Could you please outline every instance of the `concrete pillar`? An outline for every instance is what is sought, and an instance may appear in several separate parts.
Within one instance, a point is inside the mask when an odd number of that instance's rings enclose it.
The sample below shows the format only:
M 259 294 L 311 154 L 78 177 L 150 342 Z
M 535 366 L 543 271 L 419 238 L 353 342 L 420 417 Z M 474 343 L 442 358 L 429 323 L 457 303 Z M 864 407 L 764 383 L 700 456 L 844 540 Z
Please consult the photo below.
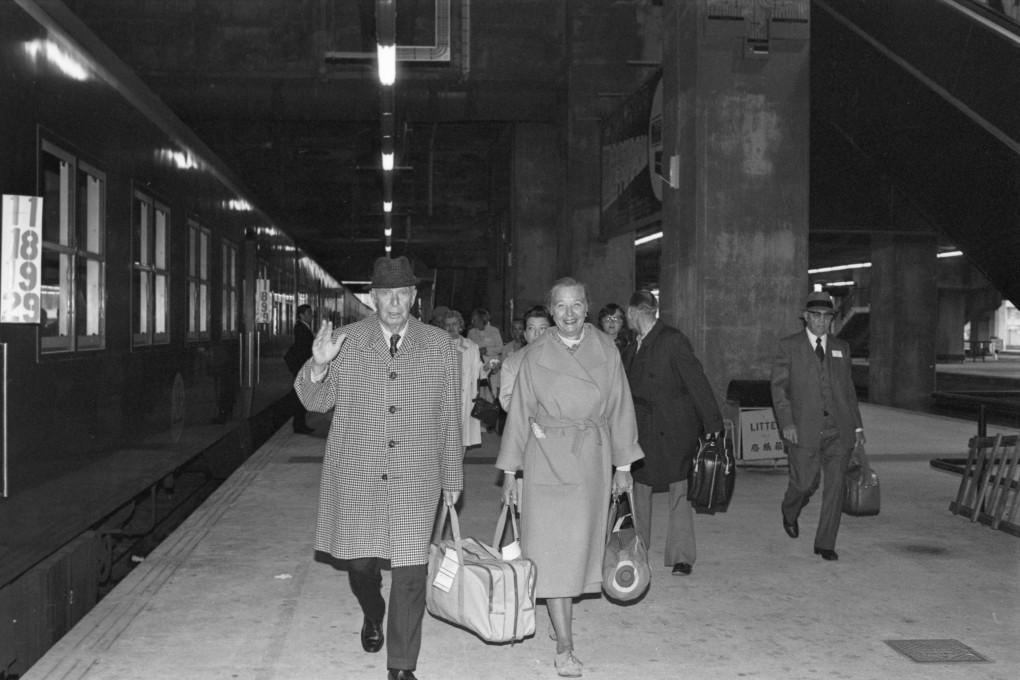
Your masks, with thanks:
M 653 73 L 649 67 L 629 64 L 630 60 L 655 61 L 659 44 L 658 8 L 643 0 L 624 0 L 617 2 L 592 2 L 588 0 L 568 0 L 566 4 L 566 40 L 569 63 L 566 74 L 566 192 L 564 202 L 563 227 L 558 236 L 558 255 L 555 275 L 547 278 L 548 283 L 559 276 L 572 275 L 587 283 L 590 299 L 589 321 L 595 322 L 598 310 L 609 301 L 624 305 L 635 287 L 634 235 L 630 233 L 603 240 L 601 233 L 601 138 L 602 122 L 618 108 L 625 97 L 636 90 Z
M 563 179 L 562 129 L 557 125 L 534 123 L 518 123 L 515 127 L 513 150 L 513 230 L 508 271 L 511 279 L 506 286 L 512 296 L 507 306 L 513 318 L 520 318 L 527 309 L 543 302 L 556 269 L 556 246 L 565 189 Z
M 965 313 L 966 291 L 954 288 L 946 288 L 940 286 L 938 292 L 938 306 L 936 344 L 936 357 L 938 361 L 953 362 L 963 361 L 965 357 L 965 350 L 963 340 L 963 328 L 966 322 Z
M 935 364 L 938 303 L 937 280 L 937 240 L 933 235 L 875 234 L 872 239 L 870 346 L 868 401 L 875 404 L 920 410 L 928 405 L 935 382 Z
M 773 21 L 772 10 L 750 0 L 714 4 L 710 15 L 707 1 L 664 0 L 663 80 L 664 158 L 679 156 L 678 188 L 664 190 L 661 301 L 662 317 L 688 334 L 720 401 L 731 379 L 765 379 L 769 374 L 778 338 L 803 328 L 799 318 L 807 292 L 809 101 L 808 0 L 783 7 L 788 17 L 782 22 Z

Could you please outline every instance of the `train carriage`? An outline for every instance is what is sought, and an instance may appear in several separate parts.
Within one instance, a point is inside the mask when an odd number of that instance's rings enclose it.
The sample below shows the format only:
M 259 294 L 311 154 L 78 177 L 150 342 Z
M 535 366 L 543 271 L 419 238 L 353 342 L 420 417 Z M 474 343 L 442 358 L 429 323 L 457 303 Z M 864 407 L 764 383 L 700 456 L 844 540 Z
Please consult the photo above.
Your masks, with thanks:
M 225 477 L 288 416 L 285 405 L 292 380 L 281 357 L 290 343 L 296 305 L 310 303 L 318 316 L 342 323 L 362 318 L 369 310 L 294 244 L 201 141 L 59 2 L 19 0 L 0 4 L 0 195 L 41 198 L 34 257 L 39 296 L 19 301 L 18 313 L 0 326 L 2 360 L 0 505 L 0 673 L 40 652 L 60 635 L 45 612 L 68 593 L 40 594 L 27 575 L 59 567 L 66 546 L 83 544 L 95 559 L 77 560 L 75 580 L 89 582 L 110 578 L 116 546 L 147 497 L 173 495 L 176 477 L 200 460 L 205 477 Z M 33 606 L 39 616 L 51 628 L 30 634 Z M 75 615 L 62 620 L 64 629 L 85 611 L 79 601 Z

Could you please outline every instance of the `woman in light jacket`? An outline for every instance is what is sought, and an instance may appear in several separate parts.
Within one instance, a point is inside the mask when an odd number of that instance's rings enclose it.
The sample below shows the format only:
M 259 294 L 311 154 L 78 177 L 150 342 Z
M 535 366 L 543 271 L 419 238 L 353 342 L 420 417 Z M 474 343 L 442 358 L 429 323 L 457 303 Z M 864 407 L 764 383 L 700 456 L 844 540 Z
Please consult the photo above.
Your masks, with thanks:
M 481 444 L 480 421 L 471 416 L 474 400 L 478 395 L 478 380 L 487 374 L 484 369 L 478 345 L 461 335 L 464 328 L 464 320 L 459 311 L 451 310 L 445 313 L 443 324 L 445 328 L 452 338 L 461 358 L 461 392 L 463 444 L 465 448 Z

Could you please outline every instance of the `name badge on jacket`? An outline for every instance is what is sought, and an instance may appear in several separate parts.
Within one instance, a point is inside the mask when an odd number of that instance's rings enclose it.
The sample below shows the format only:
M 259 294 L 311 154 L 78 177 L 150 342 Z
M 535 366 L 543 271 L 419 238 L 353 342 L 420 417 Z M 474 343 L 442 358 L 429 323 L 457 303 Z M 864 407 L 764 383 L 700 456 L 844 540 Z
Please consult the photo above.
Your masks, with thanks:
M 835 350 L 835 349 L 831 352 L 833 357 L 838 358 L 842 358 L 843 356 L 841 350 Z

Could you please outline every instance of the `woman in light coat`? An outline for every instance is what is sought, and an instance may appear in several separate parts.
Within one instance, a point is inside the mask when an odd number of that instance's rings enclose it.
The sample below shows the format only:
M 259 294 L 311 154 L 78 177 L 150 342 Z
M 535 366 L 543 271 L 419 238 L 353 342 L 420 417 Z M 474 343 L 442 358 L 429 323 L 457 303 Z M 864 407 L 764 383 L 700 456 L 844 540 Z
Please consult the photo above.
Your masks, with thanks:
M 460 355 L 461 379 L 461 393 L 463 445 L 467 447 L 481 444 L 481 429 L 479 420 L 471 416 L 474 400 L 478 395 L 478 380 L 486 375 L 477 343 L 460 335 L 464 328 L 464 320 L 459 311 L 451 310 L 446 312 L 443 323 L 445 328 L 453 340 Z
M 520 502 L 522 553 L 536 563 L 538 577 L 536 595 L 546 599 L 557 643 L 556 667 L 560 676 L 580 677 L 583 665 L 573 654 L 571 619 L 573 598 L 581 594 L 599 592 L 610 494 L 625 492 L 631 488 L 630 464 L 644 456 L 637 442 L 637 426 L 629 387 L 619 354 L 612 340 L 585 321 L 589 305 L 584 285 L 573 279 L 560 279 L 549 292 L 549 308 L 557 326 L 539 337 L 525 350 L 511 399 L 511 404 L 496 466 L 504 472 L 503 503 Z M 519 499 L 514 478 L 516 471 L 524 471 L 523 488 Z

